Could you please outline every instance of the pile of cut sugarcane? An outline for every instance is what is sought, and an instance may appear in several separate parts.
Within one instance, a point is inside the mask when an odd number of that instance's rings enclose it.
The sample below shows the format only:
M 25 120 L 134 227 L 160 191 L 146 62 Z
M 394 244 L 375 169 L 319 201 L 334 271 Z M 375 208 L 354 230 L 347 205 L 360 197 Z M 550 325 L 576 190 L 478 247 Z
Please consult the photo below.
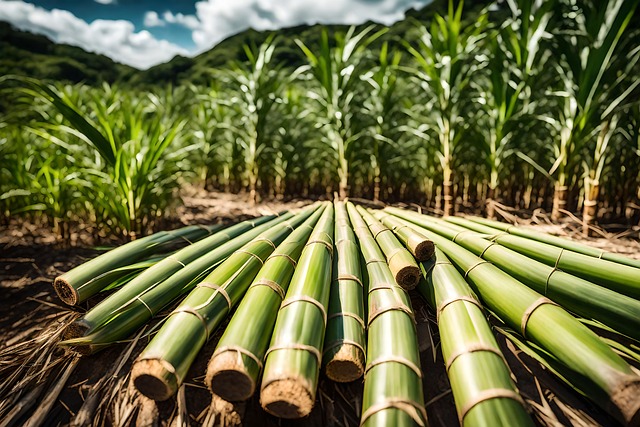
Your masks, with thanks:
M 158 233 L 122 246 L 84 264 L 57 278 L 54 285 L 61 299 L 75 305 L 105 289 L 117 289 L 67 328 L 61 345 L 85 355 L 126 339 L 172 304 L 176 307 L 161 320 L 151 340 L 132 366 L 131 380 L 139 392 L 155 400 L 166 400 L 178 391 L 195 359 L 226 318 L 232 316 L 209 361 L 205 381 L 211 392 L 229 401 L 247 400 L 259 389 L 261 406 L 268 412 L 284 419 L 308 416 L 314 405 L 321 369 L 331 381 L 348 382 L 364 378 L 361 426 L 427 426 L 422 384 L 423 372 L 420 362 L 414 315 L 408 291 L 415 288 L 436 313 L 446 368 L 461 424 L 492 426 L 534 425 L 486 316 L 491 313 L 515 341 L 533 347 L 561 379 L 569 383 L 625 425 L 640 424 L 640 375 L 613 347 L 584 324 L 586 320 L 627 337 L 632 343 L 640 340 L 640 262 L 557 237 L 478 218 L 449 217 L 443 220 L 396 208 L 373 211 L 349 202 L 325 203 L 237 224 L 227 228 L 190 226 L 176 231 Z M 167 250 L 181 240 L 191 243 L 179 250 Z

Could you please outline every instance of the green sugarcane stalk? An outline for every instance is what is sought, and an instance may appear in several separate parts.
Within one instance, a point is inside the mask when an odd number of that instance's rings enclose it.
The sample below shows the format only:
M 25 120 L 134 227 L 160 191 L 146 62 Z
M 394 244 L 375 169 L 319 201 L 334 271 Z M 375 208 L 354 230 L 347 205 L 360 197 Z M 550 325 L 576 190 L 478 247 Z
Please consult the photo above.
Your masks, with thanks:
M 467 225 L 476 231 L 493 235 L 492 240 L 517 252 L 541 262 L 615 291 L 629 296 L 636 299 L 640 299 L 640 269 L 611 261 L 594 257 L 537 241 L 503 232 L 495 233 L 492 228 L 480 225 L 476 223 L 459 219 L 452 219 L 453 223 L 467 228 Z
M 262 370 L 264 357 L 269 344 L 280 305 L 284 298 L 297 263 L 315 225 L 324 211 L 324 207 L 319 209 L 283 241 L 269 257 L 247 291 L 219 342 L 209 362 L 205 382 L 213 393 L 228 401 L 242 401 L 251 397 L 255 391 L 257 382 Z
M 174 395 L 184 380 L 188 371 L 200 350 L 242 297 L 267 258 L 284 239 L 301 223 L 311 215 L 311 209 L 294 216 L 288 223 L 283 223 L 273 226 L 235 252 L 196 286 L 169 316 L 161 328 L 134 363 L 131 373 L 131 380 L 140 393 L 154 400 L 165 400 Z
M 72 346 L 73 350 L 81 354 L 90 354 L 127 337 L 144 324 L 163 308 L 174 300 L 192 289 L 196 280 L 207 274 L 218 264 L 239 248 L 276 224 L 289 220 L 294 214 L 286 213 L 278 217 L 269 216 L 243 222 L 228 228 L 224 234 L 219 233 L 181 250 L 146 270 L 121 289 L 108 297 L 80 318 L 72 323 L 65 331 L 61 345 Z
M 583 317 L 597 320 L 614 329 L 635 339 L 640 340 L 640 301 L 634 299 L 529 258 L 519 253 L 485 239 L 475 232 L 448 222 L 415 214 L 409 214 L 413 222 L 454 242 L 495 265 L 519 281 L 569 310 Z
M 361 420 L 361 426 L 426 426 L 427 422 L 422 385 L 422 375 L 414 316 L 409 296 L 406 290 L 396 284 L 392 273 L 377 242 L 353 204 L 348 203 L 347 208 L 367 267 L 368 279 L 368 318 L 367 365 L 365 373 Z
M 309 414 L 314 405 L 321 361 L 321 355 L 327 319 L 332 268 L 334 220 L 334 206 L 329 205 L 316 225 L 303 251 L 291 281 L 285 298 L 281 305 L 269 348 L 267 351 L 260 395 L 261 406 L 269 413 L 284 418 L 299 418 Z
M 524 402 L 511 378 L 511 373 L 483 311 L 481 304 L 467 283 L 441 250 L 436 249 L 436 256 L 431 260 L 421 265 L 425 279 L 418 285 L 417 290 L 437 313 L 438 322 L 443 356 L 461 425 L 466 427 L 479 426 L 530 426 L 534 425 L 527 413 Z
M 422 262 L 427 261 L 432 258 L 435 252 L 435 247 L 434 243 L 421 233 L 408 226 L 398 224 L 392 226 L 382 220 L 385 218 L 395 219 L 392 215 L 384 213 L 380 211 L 375 211 L 373 214 L 375 218 L 382 222 L 385 226 L 389 227 L 400 241 L 404 244 L 414 257 L 418 261 Z
M 482 225 L 500 230 L 510 234 L 530 239 L 549 244 L 572 251 L 598 258 L 637 268 L 640 268 L 640 260 L 636 259 L 632 259 L 622 255 L 605 251 L 577 242 L 545 233 L 533 231 L 529 229 L 478 217 L 467 217 L 466 220 Z M 471 229 L 472 224 L 465 225 L 460 222 L 455 222 L 462 218 L 454 218 L 453 222 Z
M 590 384 L 589 397 L 609 413 L 626 425 L 637 425 L 640 421 L 640 402 L 637 398 L 640 393 L 640 378 L 625 361 L 594 333 L 562 308 L 491 264 L 451 241 L 414 224 L 422 232 L 431 238 L 434 242 L 460 270 L 487 307 L 493 311 L 501 320 L 550 353 L 575 376 L 579 377 Z M 410 222 L 402 220 L 407 226 Z
M 357 210 L 366 223 L 385 256 L 390 269 L 395 279 L 396 283 L 405 289 L 410 290 L 415 288 L 419 282 L 421 277 L 420 269 L 417 264 L 413 256 L 402 244 L 396 237 L 392 231 L 377 220 L 363 207 L 358 206 Z
M 335 202 L 335 251 L 327 327 L 323 355 L 323 366 L 326 374 L 331 380 L 339 382 L 350 382 L 359 378 L 364 374 L 366 351 L 363 292 L 363 280 L 360 264 L 360 251 L 350 223 L 344 202 Z
M 223 228 L 222 224 L 213 226 L 190 226 L 170 231 L 162 231 L 125 244 L 78 266 L 56 278 L 53 284 L 54 289 L 62 301 L 69 305 L 77 305 L 103 290 L 115 280 L 127 273 L 118 274 L 118 269 L 159 253 L 166 252 L 171 245 L 184 242 L 191 243 L 199 240 Z

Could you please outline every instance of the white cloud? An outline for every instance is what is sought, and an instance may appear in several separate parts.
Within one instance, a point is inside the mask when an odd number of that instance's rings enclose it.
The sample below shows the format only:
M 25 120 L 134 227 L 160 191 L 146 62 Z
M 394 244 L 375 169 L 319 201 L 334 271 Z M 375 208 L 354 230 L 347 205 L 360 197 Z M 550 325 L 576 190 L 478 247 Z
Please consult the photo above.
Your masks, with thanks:
M 193 31 L 201 27 L 201 23 L 196 16 L 192 15 L 185 15 L 181 13 L 174 14 L 170 11 L 166 11 L 163 15 L 164 20 L 168 23 L 181 25 Z
M 223 39 L 248 28 L 260 30 L 271 30 L 303 24 L 360 24 L 370 19 L 385 24 L 390 24 L 403 18 L 405 10 L 411 7 L 422 7 L 432 0 L 292 0 L 288 1 L 276 0 L 235 0 L 231 1 L 203 0 L 196 3 L 196 16 L 200 25 L 193 30 L 193 39 L 200 51 L 208 49 Z
M 112 5 L 117 4 L 117 0 L 93 0 L 96 2 L 105 5 Z
M 157 12 L 153 11 L 147 11 L 144 16 L 144 18 L 143 23 L 145 27 L 151 27 L 164 26 L 165 22 L 160 18 Z
M 130 21 L 122 20 L 96 20 L 89 24 L 68 11 L 56 9 L 49 11 L 31 4 L 20 1 L 12 1 L 0 0 L 0 20 L 6 20 L 21 29 L 47 35 L 57 42 L 75 45 L 94 52 L 106 55 L 120 62 L 143 69 L 169 60 L 177 54 L 188 55 L 186 50 L 168 41 L 155 39 L 148 31 L 135 32 L 134 26 Z

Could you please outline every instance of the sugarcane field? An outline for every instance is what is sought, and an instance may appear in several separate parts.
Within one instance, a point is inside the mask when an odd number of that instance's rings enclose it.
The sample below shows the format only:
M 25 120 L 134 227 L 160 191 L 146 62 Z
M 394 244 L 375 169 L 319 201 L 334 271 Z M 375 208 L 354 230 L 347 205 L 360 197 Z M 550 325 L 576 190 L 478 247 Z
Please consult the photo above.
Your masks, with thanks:
M 640 426 L 640 0 L 384 0 L 297 1 L 0 0 L 0 426 L 128 427 L 301 426 L 322 427 L 425 427 Z

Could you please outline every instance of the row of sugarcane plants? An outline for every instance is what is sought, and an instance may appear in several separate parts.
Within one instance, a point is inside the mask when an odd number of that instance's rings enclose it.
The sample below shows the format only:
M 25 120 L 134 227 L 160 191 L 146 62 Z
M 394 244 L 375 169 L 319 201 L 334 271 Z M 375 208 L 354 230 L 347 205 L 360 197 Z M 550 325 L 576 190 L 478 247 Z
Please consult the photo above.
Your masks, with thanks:
M 527 343 L 542 352 L 557 374 L 628 426 L 640 423 L 640 376 L 619 354 L 575 316 L 593 321 L 640 342 L 640 271 L 634 261 L 550 236 L 477 218 L 443 220 L 392 207 L 376 212 L 348 202 L 318 203 L 296 213 L 288 212 L 244 222 L 225 228 L 193 226 L 149 236 L 116 249 L 70 271 L 54 282 L 57 293 L 69 304 L 77 304 L 105 289 L 118 289 L 68 327 L 61 344 L 85 355 L 130 337 L 136 330 L 173 304 L 174 308 L 159 321 L 155 335 L 132 366 L 132 382 L 141 393 L 156 400 L 167 400 L 179 390 L 195 359 L 225 319 L 235 310 L 208 363 L 205 381 L 211 392 L 229 401 L 244 401 L 259 391 L 261 405 L 268 412 L 281 418 L 301 418 L 313 410 L 321 370 L 333 381 L 348 382 L 364 377 L 361 425 L 428 425 L 422 388 L 429 375 L 421 369 L 414 315 L 408 292 L 415 288 L 434 310 L 440 332 L 443 356 L 461 425 L 524 426 L 533 425 L 486 315 L 485 308 L 515 332 L 507 337 Z

